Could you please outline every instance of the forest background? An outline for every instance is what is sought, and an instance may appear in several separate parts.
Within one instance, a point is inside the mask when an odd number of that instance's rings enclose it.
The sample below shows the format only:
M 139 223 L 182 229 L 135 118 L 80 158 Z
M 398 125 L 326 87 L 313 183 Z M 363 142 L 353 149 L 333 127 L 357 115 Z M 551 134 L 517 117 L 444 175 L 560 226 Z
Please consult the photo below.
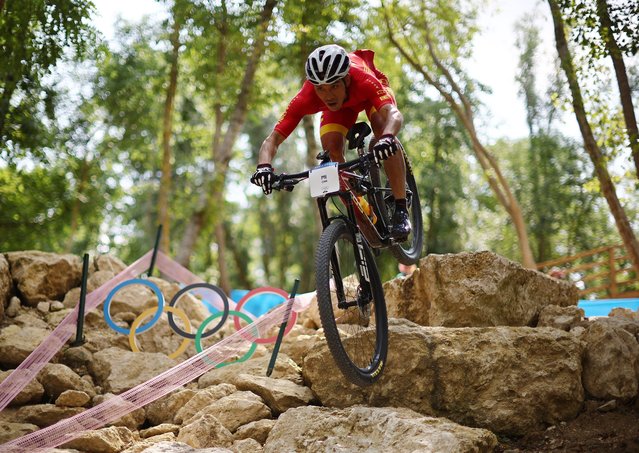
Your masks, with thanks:
M 33 249 L 81 254 L 88 251 L 109 252 L 131 262 L 153 246 L 158 225 L 163 224 L 162 249 L 203 278 L 227 290 L 268 285 L 289 289 L 294 278 L 301 278 L 301 291 L 313 290 L 313 258 L 319 231 L 312 199 L 304 188 L 267 197 L 249 183 L 260 145 L 302 83 L 304 59 L 316 46 L 335 41 L 347 49 L 368 48 L 376 51 L 376 66 L 388 75 L 406 122 L 400 137 L 410 155 L 422 197 L 426 253 L 448 253 L 488 249 L 531 267 L 540 262 L 604 245 L 623 243 L 635 267 L 639 270 L 639 248 L 634 234 L 639 228 L 639 146 L 630 126 L 627 104 L 620 100 L 619 56 L 623 62 L 632 113 L 639 102 L 639 5 L 634 0 L 554 0 L 534 2 L 543 14 L 525 13 L 502 38 L 515 43 L 519 54 L 516 82 L 520 103 L 505 108 L 525 112 L 527 135 L 519 137 L 499 128 L 486 105 L 495 94 L 473 74 L 478 32 L 491 25 L 478 19 L 490 0 L 441 1 L 279 0 L 241 1 L 168 0 L 156 2 L 164 14 L 117 22 L 108 41 L 95 27 L 96 5 L 84 0 L 0 0 L 0 251 Z M 274 165 L 278 171 L 295 172 L 312 166 L 319 151 L 317 118 L 307 117 L 280 149 Z M 385 280 L 397 274 L 397 262 L 388 254 L 381 254 L 377 261 Z M 550 39 L 552 55 L 542 44 Z M 546 36 L 554 24 L 555 36 Z

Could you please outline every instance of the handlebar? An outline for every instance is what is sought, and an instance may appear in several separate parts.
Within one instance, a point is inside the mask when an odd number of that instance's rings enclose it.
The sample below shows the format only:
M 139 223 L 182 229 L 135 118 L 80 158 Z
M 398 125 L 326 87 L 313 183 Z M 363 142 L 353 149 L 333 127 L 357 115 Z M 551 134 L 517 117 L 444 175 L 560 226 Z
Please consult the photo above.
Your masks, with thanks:
M 279 175 L 275 175 L 276 180 L 273 184 L 273 190 L 283 190 L 292 191 L 295 185 L 306 179 L 308 179 L 310 170 L 305 171 L 293 174 L 289 174 L 283 173 Z M 368 168 L 374 159 L 372 154 L 369 153 L 352 160 L 338 164 L 338 170 L 342 171 Z

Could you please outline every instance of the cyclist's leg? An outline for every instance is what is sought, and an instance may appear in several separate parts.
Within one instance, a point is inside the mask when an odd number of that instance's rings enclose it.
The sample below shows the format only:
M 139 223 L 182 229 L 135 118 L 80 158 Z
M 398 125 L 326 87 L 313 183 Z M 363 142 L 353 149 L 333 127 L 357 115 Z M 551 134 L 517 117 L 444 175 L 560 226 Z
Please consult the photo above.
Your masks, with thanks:
M 344 153 L 345 137 L 348 131 L 356 121 L 358 113 L 351 109 L 343 109 L 335 112 L 329 111 L 322 113 L 320 124 L 320 139 L 323 150 L 328 150 L 332 162 L 345 162 Z
M 406 198 L 406 170 L 403 155 L 399 152 L 384 161 L 384 169 L 386 173 L 392 189 L 393 195 L 396 200 Z M 387 120 L 373 106 L 366 110 L 366 111 L 374 133 L 376 137 L 380 137 Z

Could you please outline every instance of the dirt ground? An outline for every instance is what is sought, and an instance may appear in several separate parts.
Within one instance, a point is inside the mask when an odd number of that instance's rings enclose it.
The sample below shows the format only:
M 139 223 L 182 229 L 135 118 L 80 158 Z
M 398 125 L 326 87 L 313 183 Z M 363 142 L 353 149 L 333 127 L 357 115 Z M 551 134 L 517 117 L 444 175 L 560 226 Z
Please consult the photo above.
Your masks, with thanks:
M 576 419 L 553 426 L 543 431 L 529 434 L 519 439 L 500 438 L 500 444 L 495 451 L 499 453 L 532 452 L 633 453 L 639 453 L 639 403 L 632 406 L 617 406 L 609 410 L 602 406 L 605 402 L 588 401 L 583 412 Z

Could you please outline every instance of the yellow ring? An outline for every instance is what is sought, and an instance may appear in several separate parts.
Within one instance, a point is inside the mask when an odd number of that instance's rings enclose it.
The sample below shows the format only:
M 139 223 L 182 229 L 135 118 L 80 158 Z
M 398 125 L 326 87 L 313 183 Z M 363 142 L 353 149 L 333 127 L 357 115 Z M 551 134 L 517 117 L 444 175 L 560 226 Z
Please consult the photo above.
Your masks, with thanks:
M 136 343 L 136 333 L 137 327 L 141 324 L 144 319 L 157 311 L 157 308 L 149 308 L 140 314 L 133 322 L 129 334 L 129 342 L 132 352 L 140 352 L 140 350 Z M 163 312 L 171 312 L 181 318 L 185 325 L 187 333 L 191 333 L 191 323 L 184 311 L 176 307 L 168 306 L 163 306 Z M 189 344 L 189 339 L 185 338 L 179 347 L 175 352 L 168 356 L 171 359 L 177 358 L 185 351 Z

